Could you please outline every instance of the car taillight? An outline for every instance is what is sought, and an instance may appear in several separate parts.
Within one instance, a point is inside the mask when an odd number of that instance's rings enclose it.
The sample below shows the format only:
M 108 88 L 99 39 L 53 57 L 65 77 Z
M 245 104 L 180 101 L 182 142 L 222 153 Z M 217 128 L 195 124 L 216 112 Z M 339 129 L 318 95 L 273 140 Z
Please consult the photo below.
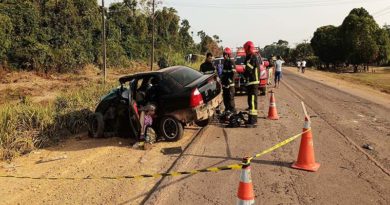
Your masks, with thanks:
M 201 94 L 197 88 L 196 88 L 192 91 L 191 95 L 190 104 L 191 107 L 196 107 L 202 104 L 203 104 L 203 98 Z

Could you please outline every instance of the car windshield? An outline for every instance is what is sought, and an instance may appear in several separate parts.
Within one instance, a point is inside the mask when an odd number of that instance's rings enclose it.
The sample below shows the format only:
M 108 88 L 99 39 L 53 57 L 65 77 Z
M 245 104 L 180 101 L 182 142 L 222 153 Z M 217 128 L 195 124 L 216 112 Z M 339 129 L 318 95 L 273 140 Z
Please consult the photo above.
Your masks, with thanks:
M 182 68 L 180 68 L 174 71 L 169 73 L 169 75 L 173 78 L 179 83 L 183 86 L 185 86 L 189 84 L 202 76 L 203 75 L 199 72 L 190 68 L 184 67 Z
M 237 56 L 236 59 L 235 64 L 238 65 L 244 65 L 245 60 L 245 56 Z

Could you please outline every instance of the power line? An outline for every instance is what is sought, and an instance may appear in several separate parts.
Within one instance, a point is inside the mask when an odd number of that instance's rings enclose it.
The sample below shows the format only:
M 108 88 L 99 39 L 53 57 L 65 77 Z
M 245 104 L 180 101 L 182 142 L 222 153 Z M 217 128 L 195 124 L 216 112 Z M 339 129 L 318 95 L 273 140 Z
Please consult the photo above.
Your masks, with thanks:
M 331 1 L 309 1 L 287 2 L 265 2 L 261 3 L 243 4 L 235 4 L 223 3 L 219 4 L 201 3 L 182 3 L 184 2 L 176 3 L 166 3 L 170 6 L 177 7 L 204 8 L 208 8 L 225 9 L 250 9 L 254 10 L 258 9 L 262 9 L 293 8 L 303 7 L 307 8 L 314 7 L 335 6 L 342 4 L 351 4 L 361 2 L 361 0 L 354 1 L 352 0 L 336 1 Z M 375 0 L 378 1 L 386 1 L 384 0 Z

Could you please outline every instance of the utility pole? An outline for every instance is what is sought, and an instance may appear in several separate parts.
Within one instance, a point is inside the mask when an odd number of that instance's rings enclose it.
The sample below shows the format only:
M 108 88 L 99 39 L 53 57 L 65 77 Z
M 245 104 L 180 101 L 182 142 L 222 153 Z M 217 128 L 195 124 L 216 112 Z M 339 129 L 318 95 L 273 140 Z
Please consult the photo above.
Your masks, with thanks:
M 152 8 L 152 49 L 150 63 L 151 63 L 150 67 L 151 71 L 153 70 L 154 56 L 154 47 L 155 43 L 154 41 L 155 41 L 154 37 L 155 29 L 155 0 L 152 0 L 152 5 L 153 3 Z
M 102 33 L 103 51 L 103 76 L 104 74 L 103 84 L 107 83 L 106 82 L 106 50 L 106 25 L 105 20 L 106 22 L 105 13 L 104 0 L 102 0 Z

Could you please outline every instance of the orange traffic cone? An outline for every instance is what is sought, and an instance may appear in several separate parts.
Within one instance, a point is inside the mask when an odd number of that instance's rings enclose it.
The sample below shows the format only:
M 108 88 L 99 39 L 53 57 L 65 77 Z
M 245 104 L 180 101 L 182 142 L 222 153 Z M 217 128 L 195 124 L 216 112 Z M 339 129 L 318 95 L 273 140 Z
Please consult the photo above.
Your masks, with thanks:
M 314 172 L 318 170 L 320 166 L 320 164 L 315 162 L 314 151 L 312 135 L 311 129 L 310 122 L 306 116 L 303 130 L 304 134 L 302 134 L 302 135 L 299 152 L 297 162 L 296 162 L 292 164 L 292 168 L 300 169 Z
M 274 95 L 274 93 L 275 92 L 271 91 L 270 103 L 268 115 L 268 119 L 273 120 L 278 120 L 279 118 L 276 107 L 276 103 Z
M 251 169 L 249 161 L 248 163 L 248 158 L 244 158 L 243 161 L 243 165 L 240 177 L 240 182 L 239 184 L 237 196 L 238 200 L 237 201 L 237 205 L 253 205 L 255 201 L 254 200 L 254 194 L 252 181 L 251 176 Z

